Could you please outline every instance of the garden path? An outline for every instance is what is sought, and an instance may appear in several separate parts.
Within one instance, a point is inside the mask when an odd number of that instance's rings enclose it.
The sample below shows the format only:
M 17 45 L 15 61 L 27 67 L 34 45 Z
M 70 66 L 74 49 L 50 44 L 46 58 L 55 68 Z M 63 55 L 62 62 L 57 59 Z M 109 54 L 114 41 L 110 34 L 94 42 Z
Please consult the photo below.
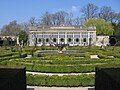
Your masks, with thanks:
M 33 86 L 27 86 L 27 90 L 95 90 L 94 87 L 47 87 Z
M 27 71 L 26 74 L 31 74 L 36 75 L 34 74 L 41 75 L 50 75 L 48 76 L 56 75 L 60 76 L 67 75 L 75 75 L 88 74 L 88 75 L 91 74 L 95 74 L 95 72 L 85 73 L 47 73 L 35 72 L 31 72 Z

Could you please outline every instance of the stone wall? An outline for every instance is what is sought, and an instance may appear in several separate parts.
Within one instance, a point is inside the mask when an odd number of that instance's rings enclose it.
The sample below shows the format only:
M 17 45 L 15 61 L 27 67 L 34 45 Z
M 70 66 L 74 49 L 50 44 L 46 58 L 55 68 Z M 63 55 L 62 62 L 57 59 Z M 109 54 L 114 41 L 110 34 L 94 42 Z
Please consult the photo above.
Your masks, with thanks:
M 109 36 L 97 36 L 96 39 L 96 46 L 108 46 L 109 44 Z

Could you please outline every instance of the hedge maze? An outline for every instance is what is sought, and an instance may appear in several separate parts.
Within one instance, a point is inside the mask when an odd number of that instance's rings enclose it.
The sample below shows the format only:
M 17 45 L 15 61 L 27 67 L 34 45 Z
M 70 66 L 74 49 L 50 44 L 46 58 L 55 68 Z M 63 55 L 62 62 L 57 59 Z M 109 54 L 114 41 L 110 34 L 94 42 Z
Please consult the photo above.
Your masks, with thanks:
M 101 48 L 101 47 L 79 47 L 68 47 L 67 50 L 77 50 L 84 51 L 84 53 L 70 54 L 46 54 L 38 53 L 35 51 L 40 50 L 57 50 L 57 48 L 51 47 L 44 47 L 40 46 L 42 47 L 36 47 L 34 50 L 32 58 L 25 58 L 32 53 L 30 52 L 33 51 L 33 47 L 23 47 L 21 50 L 20 47 L 1 47 L 0 50 L 0 65 L 3 66 L 24 66 L 26 67 L 26 71 L 42 73 L 84 73 L 80 75 L 67 75 L 59 76 L 55 75 L 51 76 L 47 75 L 39 75 L 27 74 L 27 80 L 26 78 L 27 84 L 27 85 L 31 85 L 48 86 L 59 86 L 57 87 L 63 86 L 68 87 L 66 86 L 72 87 L 77 86 L 75 87 L 82 86 L 94 86 L 95 84 L 95 75 L 93 74 L 85 74 L 88 73 L 95 72 L 95 67 L 103 65 L 105 66 L 108 65 L 113 65 L 120 64 L 120 47 L 115 47 L 113 46 Z M 92 59 L 91 60 L 90 55 L 98 55 L 99 58 L 97 59 Z

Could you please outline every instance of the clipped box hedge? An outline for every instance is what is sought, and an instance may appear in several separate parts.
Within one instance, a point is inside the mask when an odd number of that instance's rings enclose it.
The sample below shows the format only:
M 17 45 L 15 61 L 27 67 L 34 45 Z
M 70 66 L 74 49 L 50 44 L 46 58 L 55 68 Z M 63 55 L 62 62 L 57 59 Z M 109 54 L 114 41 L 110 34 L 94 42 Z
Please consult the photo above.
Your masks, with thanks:
M 57 76 L 53 75 L 55 76 L 40 75 L 34 75 L 28 74 L 27 77 L 27 85 L 36 86 L 47 86 L 52 87 L 50 86 L 63 87 L 71 87 L 86 86 L 94 86 L 94 77 L 95 79 L 94 75 L 84 75 L 86 74 L 79 75 L 75 76 L 77 75 L 71 75 L 61 76 Z
M 80 73 L 84 72 L 82 73 L 91 72 L 95 71 L 95 67 L 94 69 L 95 65 L 51 65 L 47 64 L 49 65 L 45 64 L 41 64 L 27 63 L 25 65 L 24 61 L 23 63 L 11 61 L 4 61 L 0 63 L 0 65 L 13 66 L 26 66 L 26 70 L 29 71 L 40 72 L 44 72 L 49 73 L 47 72 L 58 73 L 71 73 L 74 72 L 72 73 L 78 72 L 82 72 Z
M 27 61 L 25 61 L 25 60 L 21 58 L 21 60 L 17 59 L 13 60 L 15 59 L 11 59 L 10 61 L 5 60 L 7 61 L 4 61 L 0 62 L 1 65 L 12 66 L 26 66 L 26 70 L 29 71 L 40 72 L 44 72 L 49 73 L 47 72 L 58 73 L 73 73 L 77 72 L 76 73 L 80 72 L 82 73 L 93 72 L 95 71 L 95 67 L 99 65 L 102 65 L 115 64 L 119 63 L 120 65 L 120 60 L 102 60 L 104 61 L 97 60 L 92 62 L 92 59 L 90 63 L 89 60 L 84 62 L 84 60 L 82 64 L 82 61 L 80 65 L 79 63 L 80 63 L 79 61 L 77 65 L 76 63 L 77 63 L 76 61 L 75 63 L 71 62 L 68 61 L 70 60 L 65 60 L 69 62 L 68 63 L 67 62 L 63 64 L 62 62 L 58 63 L 57 63 L 57 60 L 52 60 L 55 61 L 56 61 L 56 62 L 52 63 L 52 61 L 38 62 L 36 60 L 36 63 L 34 59 L 33 62 L 31 59 Z M 72 64 L 69 63 L 74 63 Z

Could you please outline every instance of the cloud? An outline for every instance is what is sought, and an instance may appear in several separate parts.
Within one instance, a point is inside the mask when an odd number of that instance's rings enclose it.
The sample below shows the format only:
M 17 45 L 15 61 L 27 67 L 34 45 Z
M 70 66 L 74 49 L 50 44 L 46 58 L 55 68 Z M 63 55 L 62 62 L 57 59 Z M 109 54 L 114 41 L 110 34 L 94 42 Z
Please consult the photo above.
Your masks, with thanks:
M 71 10 L 72 12 L 76 12 L 77 11 L 77 7 L 76 6 L 72 6 Z

